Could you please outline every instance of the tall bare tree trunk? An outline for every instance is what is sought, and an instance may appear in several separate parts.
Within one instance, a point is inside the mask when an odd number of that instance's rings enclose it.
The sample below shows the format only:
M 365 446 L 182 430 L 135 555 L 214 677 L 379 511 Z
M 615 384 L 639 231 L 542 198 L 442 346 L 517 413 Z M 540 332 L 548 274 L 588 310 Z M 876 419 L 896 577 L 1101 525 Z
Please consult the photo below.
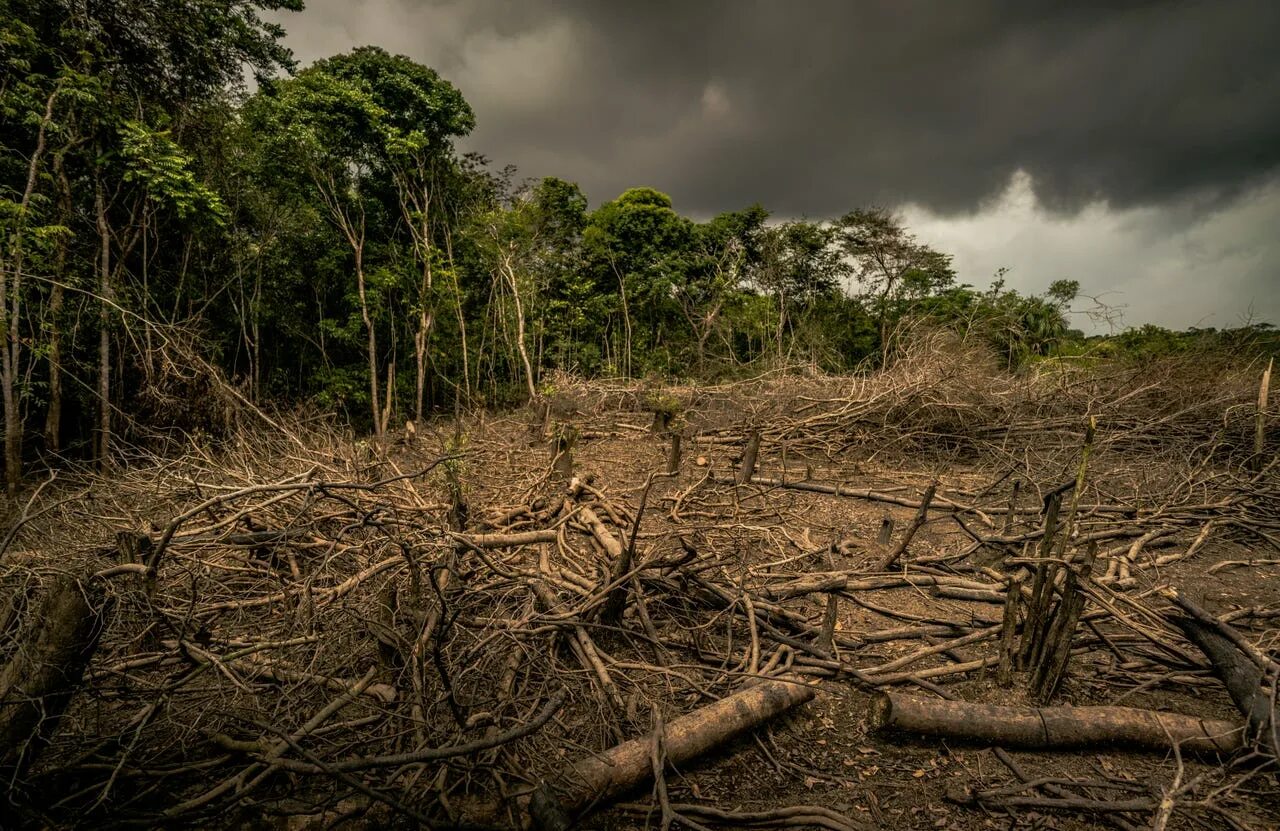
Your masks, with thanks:
M 784 354 L 784 335 L 787 318 L 786 309 L 786 298 L 784 293 L 780 290 L 778 294 L 778 310 L 779 312 L 776 339 L 776 349 L 778 362 L 782 362 Z
M 251 399 L 257 404 L 262 394 L 261 387 L 262 378 L 261 359 L 261 320 L 262 260 L 260 255 L 256 265 L 254 287 L 250 310 L 252 343 L 251 352 L 252 367 L 251 378 Z
M 114 290 L 111 277 L 110 248 L 110 232 L 106 212 L 106 205 L 100 171 L 95 178 L 95 210 L 96 226 L 100 239 L 98 292 L 100 305 L 99 320 L 98 391 L 99 404 L 98 433 L 96 443 L 96 455 L 100 471 L 106 471 L 110 466 L 110 454 L 112 429 L 111 406 L 110 306 L 114 301 Z
M 527 391 L 531 401 L 537 398 L 534 376 L 525 341 L 525 316 L 516 275 L 512 263 L 510 253 L 504 255 L 501 268 L 508 281 L 513 294 L 516 312 L 517 332 L 517 347 L 524 368 Z
M 623 377 L 631 377 L 632 363 L 632 325 L 624 276 L 617 268 L 615 263 L 614 270 L 619 282 L 620 292 L 624 322 L 625 353 L 623 359 Z
M 18 320 L 9 318 L 7 302 L 8 287 L 7 270 L 4 263 L 0 263 L 0 309 L 4 310 L 0 315 L 0 331 L 3 335 L 3 345 L 0 349 L 0 386 L 2 390 L 5 437 L 4 450 L 6 491 L 10 497 L 15 496 L 21 476 L 21 443 L 23 428 L 18 410 L 15 377 L 14 353 L 9 340 L 15 336 L 18 325 Z M 15 278 L 14 294 L 17 287 Z
M 377 427 L 377 434 L 381 436 L 386 433 L 391 417 L 395 399 L 394 393 L 395 379 L 395 360 L 394 355 L 387 365 L 386 387 L 383 407 Z
M 48 450 L 55 453 L 60 450 L 60 445 L 63 387 L 62 382 L 62 324 L 61 317 L 65 301 L 63 282 L 66 278 L 66 263 L 69 244 L 64 235 L 59 239 L 54 268 L 55 281 L 51 288 L 49 312 L 50 327 L 48 350 L 49 395 L 44 432 L 45 445 Z M 73 206 L 70 183 L 65 172 L 62 154 L 55 154 L 54 167 L 59 187 L 59 197 L 60 215 L 65 226 L 70 226 Z
M 455 308 L 459 327 L 462 364 L 462 372 L 464 381 L 465 401 L 469 407 L 472 399 L 472 389 L 469 368 L 469 356 L 466 326 L 462 294 L 453 257 L 451 237 L 446 224 L 445 235 L 446 254 L 449 262 L 450 272 L 452 276 L 455 299 Z
M 10 252 L 0 259 L 0 349 L 3 353 L 0 363 L 0 388 L 2 392 L 5 436 L 4 445 L 6 492 L 11 496 L 15 494 L 21 478 L 23 425 L 19 409 L 17 379 L 20 372 L 23 253 L 23 241 L 27 212 L 34 194 L 40 162 L 46 146 L 46 131 L 51 121 L 59 89 L 55 88 L 47 98 L 45 111 L 38 130 L 36 145 L 29 159 L 26 184 L 19 204 Z M 12 283 L 8 278 L 12 270 Z
M 358 293 L 361 309 L 361 316 L 367 332 L 367 356 L 372 418 L 376 439 L 381 440 L 383 436 L 379 389 L 379 378 L 377 370 L 377 348 L 376 333 L 370 313 L 366 293 L 366 286 L 363 265 L 363 238 L 358 245 L 354 245 L 357 277 Z
M 886 366 L 890 347 L 889 338 L 888 302 L 897 280 L 896 275 L 889 271 L 888 266 L 881 266 L 884 271 L 885 286 L 878 300 L 877 306 L 878 310 L 878 324 L 880 339 L 881 364 Z
M 4 442 L 5 480 L 7 494 L 11 497 L 15 496 L 21 477 L 22 458 L 21 453 L 23 426 L 18 407 L 16 384 L 19 354 L 20 299 L 20 258 L 15 250 L 12 260 L 14 276 L 12 286 L 8 283 L 9 264 L 0 260 L 0 350 L 0 388 L 2 392 L 5 437 Z M 20 244 L 15 241 L 15 248 Z
M 54 454 L 60 451 L 60 443 L 63 389 L 62 382 L 62 343 L 61 318 L 65 303 L 63 287 L 56 282 L 51 291 L 49 310 L 49 316 L 52 322 L 48 348 L 49 394 L 44 431 L 45 448 Z M 65 247 L 60 247 L 56 260 L 56 268 L 55 272 L 60 280 L 65 268 Z
M 346 239 L 353 252 L 357 281 L 358 296 L 362 321 L 367 333 L 367 362 L 370 397 L 370 409 L 375 437 L 380 450 L 383 436 L 379 389 L 379 377 L 377 369 L 377 338 L 368 302 L 363 261 L 366 237 L 366 218 L 363 205 L 360 201 L 363 197 L 357 189 L 355 197 L 354 216 L 343 206 L 345 188 L 341 186 L 333 173 L 313 169 L 313 178 L 321 197 L 329 211 L 330 218 Z
M 424 312 L 420 315 L 418 328 L 414 335 L 415 361 L 415 394 L 414 417 L 415 423 L 420 423 L 423 418 L 426 369 L 426 347 L 428 331 L 431 324 L 430 316 Z
M 421 196 L 420 223 L 417 242 L 417 246 L 422 262 L 422 277 L 420 287 L 420 303 L 418 327 L 414 337 L 415 348 L 416 376 L 414 417 L 416 422 L 421 422 L 423 417 L 427 356 L 427 346 L 434 323 L 434 310 L 432 306 L 431 294 L 433 289 L 433 276 L 431 262 L 430 223 L 429 225 L 430 191 L 424 187 Z

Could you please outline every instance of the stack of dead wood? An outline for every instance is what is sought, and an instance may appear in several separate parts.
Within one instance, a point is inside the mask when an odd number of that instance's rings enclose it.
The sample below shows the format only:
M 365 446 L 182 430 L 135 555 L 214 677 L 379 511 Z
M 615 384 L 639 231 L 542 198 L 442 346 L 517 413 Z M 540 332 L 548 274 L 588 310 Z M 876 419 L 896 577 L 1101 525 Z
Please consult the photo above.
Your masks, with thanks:
M 859 827 L 864 821 L 813 804 L 752 811 L 679 803 L 666 797 L 665 775 L 828 689 L 876 701 L 871 722 L 888 733 L 960 739 L 1011 748 L 1063 749 L 1108 744 L 1236 758 L 1274 755 L 1276 662 L 1259 643 L 1274 608 L 1209 613 L 1160 581 L 1161 569 L 1195 557 L 1216 539 L 1272 545 L 1280 489 L 1274 464 L 1257 467 L 1215 446 L 1160 483 L 1129 479 L 1129 451 L 1146 434 L 1183 422 L 1043 417 L 1049 402 L 1034 398 L 1031 415 L 1008 402 L 999 438 L 967 435 L 990 444 L 968 480 L 949 474 L 945 465 L 899 481 L 861 473 L 890 441 L 850 444 L 877 410 L 844 392 L 787 418 L 742 406 L 737 424 L 701 424 L 689 418 L 629 423 L 626 412 L 555 422 L 469 423 L 399 455 L 389 449 L 299 449 L 296 439 L 265 449 L 247 444 L 216 464 L 209 458 L 165 462 L 116 482 L 148 510 L 51 497 L 7 540 L 0 728 L 7 747 L 4 764 L 24 815 L 34 825 L 108 822 L 198 826 L 231 823 L 263 811 L 311 818 L 318 824 L 364 816 L 372 825 L 405 815 L 426 826 L 565 826 L 650 782 L 655 809 L 691 822 Z M 1231 719 L 1128 707 L 1060 705 L 1086 676 L 1093 684 L 1119 691 L 1220 678 L 1241 716 Z M 818 536 L 795 526 L 814 500 L 899 512 L 871 526 Z M 969 803 L 1017 809 L 1018 799 L 1061 802 L 1050 807 L 1109 810 L 1057 784 L 1031 785 L 1034 796 L 974 793 Z M 948 684 L 989 675 L 1025 694 L 1025 707 L 964 703 Z M 587 470 L 593 444 L 631 436 L 650 451 L 635 469 L 611 458 Z M 78 526 L 91 540 L 41 555 L 36 541 L 55 527 Z M 920 613 L 902 608 L 901 597 L 920 596 L 961 614 Z M 943 548 L 927 541 L 945 525 L 962 536 Z M 1054 437 L 1012 445 L 1029 423 Z M 1093 408 L 1126 415 L 1122 391 Z M 1160 807 L 1136 798 L 1117 809 L 1123 816 Z M 1099 651 L 1115 658 L 1103 671 L 1080 657 Z M 927 380 L 910 379 L 920 400 L 933 394 Z M 850 628 L 851 612 L 880 622 Z

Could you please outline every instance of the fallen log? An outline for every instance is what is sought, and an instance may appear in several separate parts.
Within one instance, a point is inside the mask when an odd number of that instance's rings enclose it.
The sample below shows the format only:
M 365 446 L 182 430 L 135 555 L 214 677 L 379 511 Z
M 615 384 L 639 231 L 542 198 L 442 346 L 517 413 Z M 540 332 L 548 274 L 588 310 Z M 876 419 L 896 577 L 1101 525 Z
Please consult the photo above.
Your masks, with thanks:
M 769 487 L 790 489 L 838 496 L 842 496 L 918 509 L 924 504 L 923 500 L 917 500 L 890 493 L 848 486 L 839 483 L 831 484 L 806 480 L 791 481 L 761 476 L 754 476 L 749 480 L 753 484 Z M 975 510 L 974 506 L 967 505 L 942 496 L 936 496 L 929 501 L 949 510 L 955 511 L 970 512 Z M 987 512 L 1000 513 L 999 509 Z
M 1227 753 L 1240 749 L 1244 730 L 1235 722 L 1134 708 L 1109 706 L 1071 707 L 1016 707 L 918 698 L 890 692 L 882 694 L 873 704 L 868 719 L 873 730 L 923 734 L 956 740 L 973 741 L 1031 750 L 1082 748 L 1100 745 L 1118 745 L 1165 751 L 1176 745 L 1184 752 Z
M 454 538 L 468 545 L 478 548 L 487 549 L 539 544 L 556 542 L 559 534 L 558 529 L 551 528 L 509 533 L 497 533 L 453 534 Z
M 1185 614 L 1233 645 L 1243 656 L 1252 662 L 1261 670 L 1280 669 L 1280 663 L 1265 656 L 1251 643 L 1233 627 L 1217 618 L 1173 588 L 1169 588 L 1160 593 L 1181 609 Z
M 1003 589 L 1001 585 L 991 582 L 983 582 L 945 575 L 919 574 L 914 573 L 877 575 L 866 577 L 855 577 L 859 572 L 849 571 L 817 572 L 785 582 L 764 586 L 761 590 L 761 595 L 769 599 L 782 600 L 820 592 L 851 592 L 872 591 L 904 587 L 924 587 L 943 586 L 991 593 Z
M 95 649 L 102 628 L 103 592 L 99 581 L 83 580 L 69 574 L 60 574 L 50 580 L 30 618 L 31 623 L 17 632 L 17 647 L 12 658 L 0 672 L 0 773 L 6 782 L 18 779 L 51 737 L 66 707 L 77 690 L 84 671 Z
M 1186 618 L 1175 621 L 1192 642 L 1196 644 L 1209 659 L 1216 674 L 1222 681 L 1235 705 L 1248 721 L 1250 739 L 1260 742 L 1274 756 L 1280 759 L 1280 741 L 1277 740 L 1275 726 L 1280 720 L 1273 709 L 1269 692 L 1263 685 L 1263 673 L 1249 661 L 1223 636 L 1196 620 Z
M 1276 672 L 1275 663 L 1261 654 L 1232 627 L 1218 620 L 1204 610 L 1175 591 L 1164 592 L 1187 615 L 1175 617 L 1171 620 L 1209 660 L 1236 707 L 1247 719 L 1249 741 L 1258 743 L 1274 757 L 1280 758 L 1280 740 L 1277 729 L 1280 720 L 1273 706 L 1272 693 L 1264 683 L 1267 674 Z
M 784 677 L 773 680 L 767 680 L 673 720 L 665 726 L 664 740 L 668 764 L 678 767 L 799 704 L 807 702 L 815 696 L 815 688 L 797 677 Z M 628 741 L 600 754 L 592 754 L 573 764 L 567 771 L 562 783 L 556 785 L 557 796 L 566 814 L 576 814 L 591 806 L 611 802 L 639 785 L 653 773 L 650 756 L 651 737 L 646 736 Z
M 943 584 L 937 584 L 931 591 L 931 595 L 935 597 L 958 600 L 987 603 L 998 605 L 1004 604 L 1007 599 L 1006 595 L 995 590 L 979 589 L 957 586 L 950 586 Z

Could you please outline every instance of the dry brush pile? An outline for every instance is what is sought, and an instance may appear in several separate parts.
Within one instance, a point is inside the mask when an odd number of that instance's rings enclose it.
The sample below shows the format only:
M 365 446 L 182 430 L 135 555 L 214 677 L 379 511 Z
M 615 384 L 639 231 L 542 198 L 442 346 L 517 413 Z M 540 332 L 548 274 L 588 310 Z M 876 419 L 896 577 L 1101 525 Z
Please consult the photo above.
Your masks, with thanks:
M 561 377 L 541 405 L 503 418 L 479 414 L 375 448 L 321 431 L 244 434 L 229 445 L 166 459 L 139 458 L 111 479 L 65 475 L 20 506 L 3 545 L 1 722 L 10 814 L 33 826 L 232 826 L 287 817 L 291 826 L 561 827 L 597 809 L 622 825 L 863 828 L 885 821 L 874 805 L 838 810 L 789 794 L 751 807 L 672 798 L 667 785 L 697 757 L 820 695 L 865 711 L 885 743 L 922 735 L 994 746 L 1014 778 L 973 782 L 950 792 L 959 820 L 1050 811 L 1129 828 L 1184 822 L 1259 828 L 1275 821 L 1275 706 L 1280 596 L 1209 613 L 1181 577 L 1214 545 L 1249 554 L 1215 563 L 1219 573 L 1274 568 L 1280 533 L 1280 474 L 1257 405 L 1259 369 L 1229 362 L 1051 368 L 1020 378 L 997 371 L 983 351 L 936 334 L 883 372 L 848 378 L 778 375 L 718 388 L 584 383 Z M 1162 790 L 1135 779 L 1033 777 L 1003 748 L 1086 748 L 1101 743 L 1147 748 L 1176 759 L 1178 779 Z M 1108 705 L 1158 688 L 1230 695 L 1239 712 L 1161 712 Z M 965 699 L 965 682 L 990 676 L 1006 689 L 1006 709 Z M 781 776 L 794 763 L 756 743 Z M 1060 708 L 1064 696 L 1101 708 Z

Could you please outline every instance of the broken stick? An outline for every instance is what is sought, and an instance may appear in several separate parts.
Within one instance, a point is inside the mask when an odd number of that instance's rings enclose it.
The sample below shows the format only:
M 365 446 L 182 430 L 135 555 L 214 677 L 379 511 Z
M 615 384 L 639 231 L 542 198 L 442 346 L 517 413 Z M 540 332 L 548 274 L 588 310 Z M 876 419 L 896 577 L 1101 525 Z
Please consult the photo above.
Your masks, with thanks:
M 876 571 L 885 571 L 892 567 L 906 551 L 916 533 L 925 522 L 927 518 L 928 511 L 937 490 L 938 482 L 934 481 L 927 488 L 922 496 L 919 509 L 912 522 L 897 546 L 880 560 L 876 567 Z

